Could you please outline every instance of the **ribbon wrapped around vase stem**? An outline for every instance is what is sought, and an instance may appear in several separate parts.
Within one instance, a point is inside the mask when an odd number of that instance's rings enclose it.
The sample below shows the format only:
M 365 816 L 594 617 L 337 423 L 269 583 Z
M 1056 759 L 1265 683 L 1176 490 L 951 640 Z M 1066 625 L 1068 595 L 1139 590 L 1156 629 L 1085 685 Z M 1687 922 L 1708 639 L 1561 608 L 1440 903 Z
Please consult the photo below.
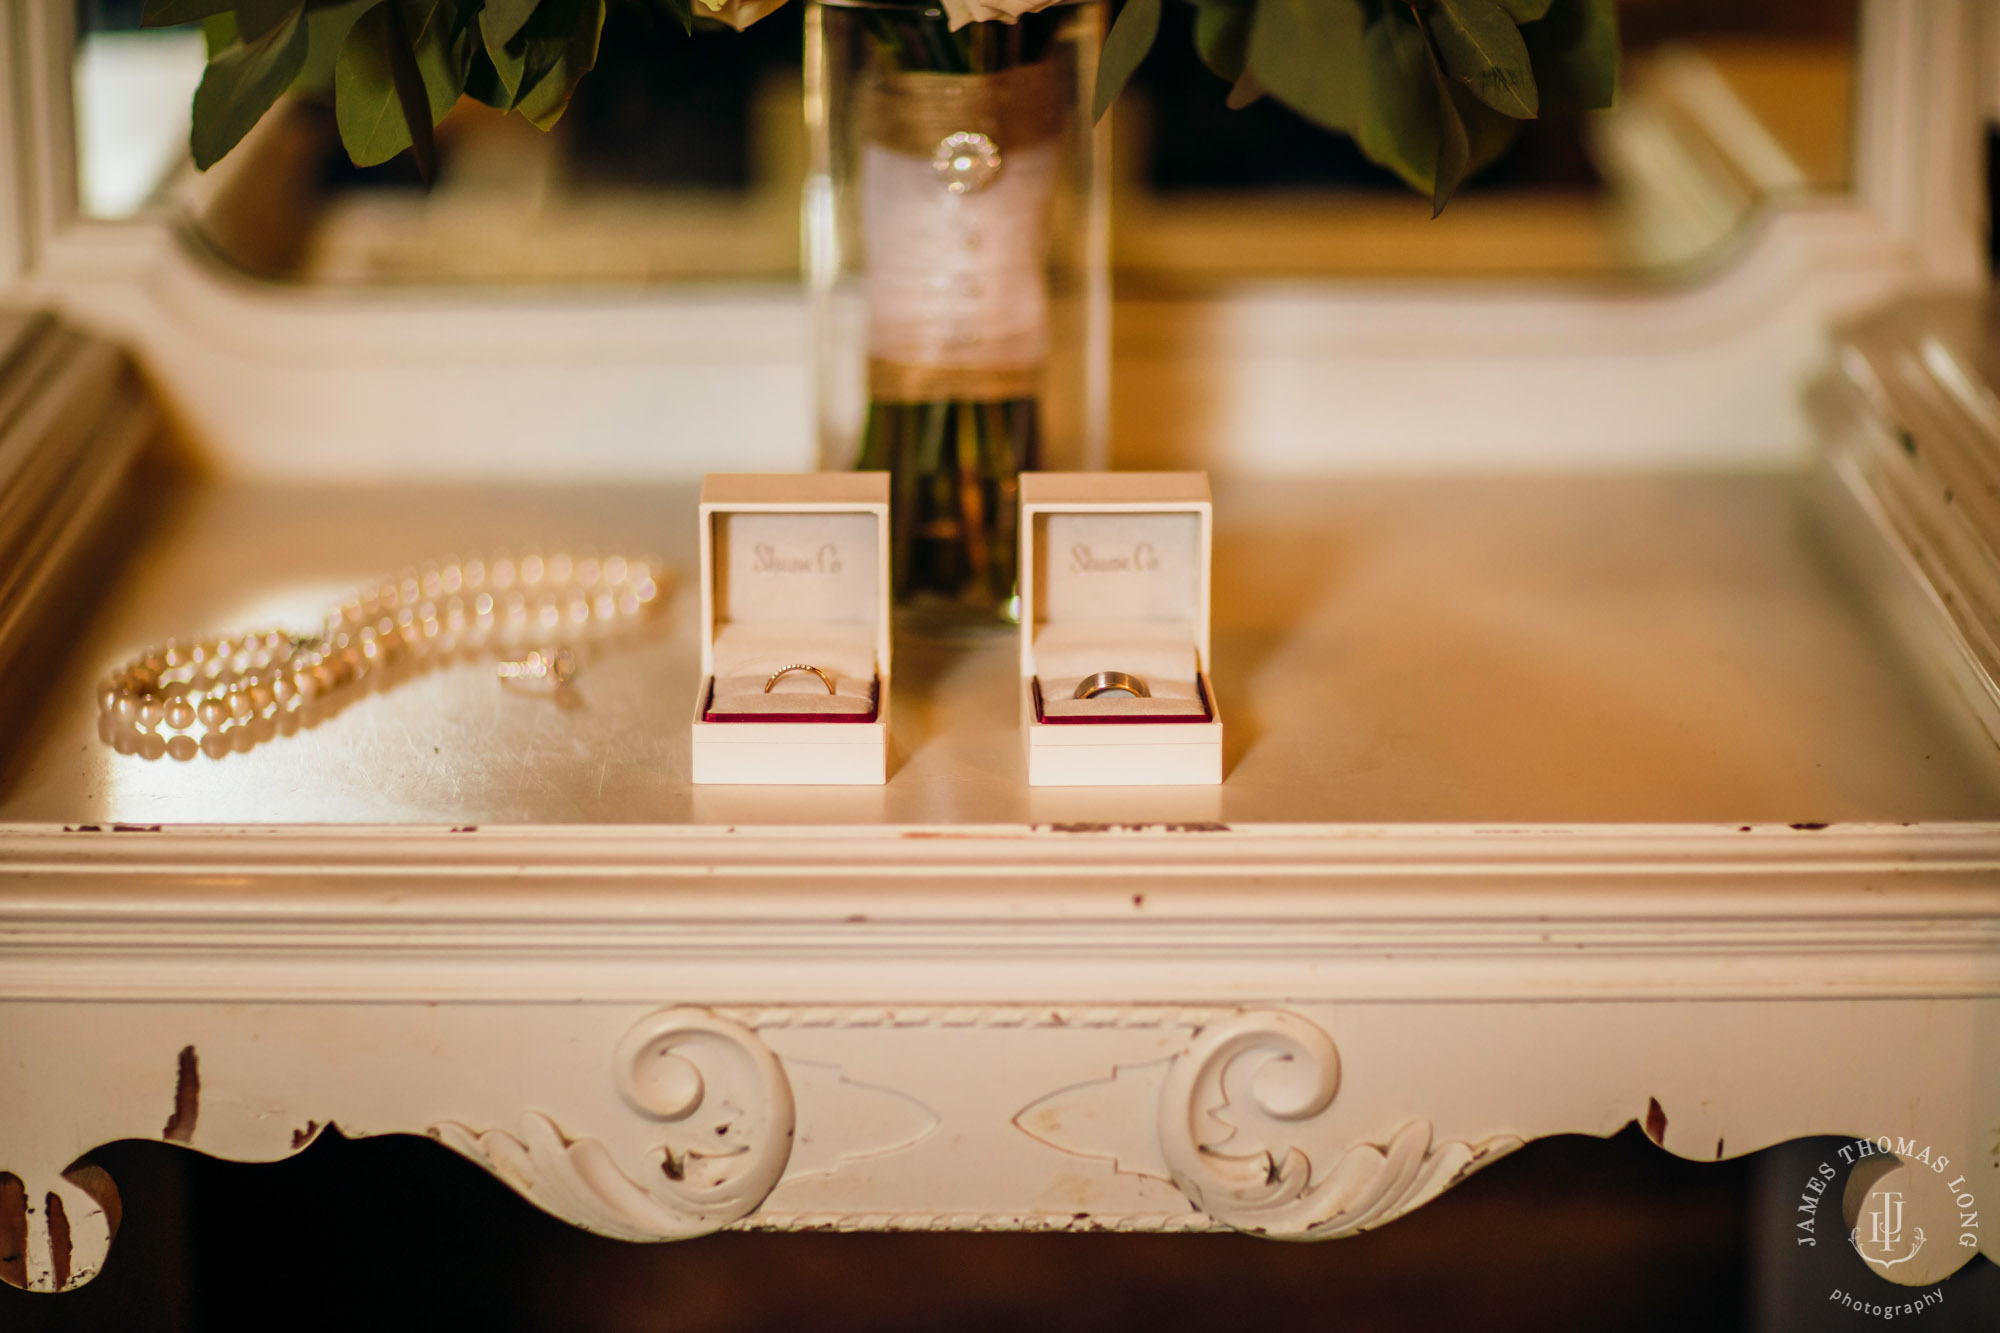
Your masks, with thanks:
M 1034 396 L 1048 348 L 1047 258 L 1050 207 L 1055 193 L 1062 136 L 1073 110 L 1066 65 L 1047 60 L 984 75 L 879 70 L 866 89 L 862 179 L 868 255 L 870 395 L 876 402 L 999 401 Z

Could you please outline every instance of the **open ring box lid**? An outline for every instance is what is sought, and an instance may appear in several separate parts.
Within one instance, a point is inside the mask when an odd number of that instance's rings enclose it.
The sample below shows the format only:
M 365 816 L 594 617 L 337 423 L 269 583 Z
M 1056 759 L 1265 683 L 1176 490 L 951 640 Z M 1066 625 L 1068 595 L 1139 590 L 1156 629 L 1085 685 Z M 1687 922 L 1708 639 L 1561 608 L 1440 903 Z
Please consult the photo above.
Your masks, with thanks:
M 710 475 L 704 479 L 700 503 L 701 683 L 694 712 L 692 774 L 695 783 L 878 784 L 885 782 L 891 667 L 889 490 L 886 472 Z M 818 667 L 832 680 L 834 692 L 813 671 L 792 671 L 765 689 L 774 674 L 794 665 Z
M 1021 476 L 1021 663 L 1022 713 L 1031 785 L 1176 785 L 1220 783 L 1222 774 L 1222 723 L 1209 673 L 1211 588 L 1212 504 L 1206 473 L 1029 473 Z M 1101 670 L 1124 671 L 1144 679 L 1152 697 L 1107 694 L 1083 701 L 1071 697 L 1081 678 Z

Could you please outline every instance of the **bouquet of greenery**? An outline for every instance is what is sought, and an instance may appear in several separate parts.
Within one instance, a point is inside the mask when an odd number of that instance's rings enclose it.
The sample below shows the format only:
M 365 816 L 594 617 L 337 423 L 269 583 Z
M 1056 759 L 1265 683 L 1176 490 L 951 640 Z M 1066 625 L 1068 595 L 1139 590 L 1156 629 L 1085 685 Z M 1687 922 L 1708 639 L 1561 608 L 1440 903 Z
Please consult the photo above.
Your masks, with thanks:
M 1175 0 L 1195 8 L 1194 41 L 1205 64 L 1230 84 L 1229 102 L 1240 106 L 1268 95 L 1328 129 L 1351 135 L 1364 153 L 1443 205 L 1470 173 L 1499 155 L 1520 123 L 1547 109 L 1589 109 L 1610 105 L 1619 64 L 1614 0 Z M 311 54 L 333 52 L 335 110 L 343 144 L 357 165 L 378 164 L 408 149 L 427 172 L 435 162 L 433 128 L 463 95 L 522 115 L 545 130 L 556 123 L 595 58 L 609 4 L 655 9 L 691 32 L 698 19 L 741 28 L 780 7 L 785 0 L 146 0 L 146 25 L 206 24 L 211 56 L 194 101 L 191 149 L 202 170 L 232 149 L 306 67 Z M 911 0 L 911 30 L 934 29 L 943 36 L 912 58 L 969 67 L 1012 49 L 1005 36 L 987 37 L 987 23 L 1013 24 L 1051 0 Z M 1101 116 L 1155 42 L 1165 0 L 1125 0 L 1106 42 L 1095 99 Z
M 1365 155 L 1432 199 L 1435 215 L 1470 174 L 1498 158 L 1523 122 L 1543 112 L 1608 108 L 1614 96 L 1619 58 L 1614 0 L 1182 0 L 1196 10 L 1193 41 L 1204 64 L 1231 85 L 1228 103 L 1239 108 L 1267 95 L 1329 130 L 1349 134 Z M 1106 42 L 1095 104 L 1100 117 L 1151 48 L 1164 0 L 1126 0 Z

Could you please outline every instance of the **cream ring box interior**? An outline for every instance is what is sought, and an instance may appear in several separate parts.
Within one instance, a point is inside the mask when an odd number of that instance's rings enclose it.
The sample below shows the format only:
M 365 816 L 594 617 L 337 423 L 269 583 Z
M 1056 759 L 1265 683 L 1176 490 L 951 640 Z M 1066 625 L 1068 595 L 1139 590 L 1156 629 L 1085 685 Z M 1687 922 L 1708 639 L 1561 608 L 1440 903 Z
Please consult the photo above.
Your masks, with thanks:
M 1030 785 L 1212 785 L 1222 781 L 1222 723 L 1209 675 L 1212 505 L 1206 473 L 1025 473 L 1021 479 L 1021 705 Z M 1110 693 L 1082 700 L 1072 697 L 1081 679 L 1106 670 L 1127 672 L 1145 681 L 1150 698 Z
M 692 780 L 698 784 L 882 784 L 886 779 L 891 676 L 889 489 L 886 472 L 828 472 L 801 474 L 711 474 L 704 479 L 699 509 L 702 676 L 692 727 Z M 784 668 L 809 665 L 826 674 L 795 670 L 772 682 Z

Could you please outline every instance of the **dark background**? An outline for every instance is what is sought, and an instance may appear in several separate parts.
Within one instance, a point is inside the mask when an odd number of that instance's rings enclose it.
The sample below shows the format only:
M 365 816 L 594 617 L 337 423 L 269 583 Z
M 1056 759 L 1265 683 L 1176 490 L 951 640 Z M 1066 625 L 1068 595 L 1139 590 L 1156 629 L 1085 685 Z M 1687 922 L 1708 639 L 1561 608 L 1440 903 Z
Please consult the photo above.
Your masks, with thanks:
M 12 1333 L 180 1330 L 459 1329 L 634 1333 L 994 1331 L 1175 1333 L 1238 1328 L 1268 1333 L 1589 1330 L 1798 1333 L 1878 1327 L 1881 1322 L 1826 1305 L 1831 1287 L 1896 1296 L 1843 1245 L 1798 1252 L 1791 1241 L 1790 1194 L 1839 1140 L 1803 1141 L 1723 1163 L 1690 1163 L 1663 1152 L 1632 1127 L 1609 1141 L 1568 1135 L 1534 1142 L 1386 1228 L 1344 1240 L 1295 1245 L 1235 1235 L 839 1234 L 726 1233 L 682 1243 L 639 1245 L 597 1238 L 542 1214 L 475 1166 L 424 1138 L 320 1139 L 294 1159 L 264 1166 L 227 1163 L 156 1143 L 117 1143 L 93 1155 L 121 1184 L 125 1218 L 104 1273 L 82 1289 L 53 1297 L 0 1288 L 0 1328 Z M 1944 1305 L 1898 1324 L 1932 1333 L 1991 1333 L 2000 1327 L 2000 1269 L 1978 1256 L 1946 1285 Z

